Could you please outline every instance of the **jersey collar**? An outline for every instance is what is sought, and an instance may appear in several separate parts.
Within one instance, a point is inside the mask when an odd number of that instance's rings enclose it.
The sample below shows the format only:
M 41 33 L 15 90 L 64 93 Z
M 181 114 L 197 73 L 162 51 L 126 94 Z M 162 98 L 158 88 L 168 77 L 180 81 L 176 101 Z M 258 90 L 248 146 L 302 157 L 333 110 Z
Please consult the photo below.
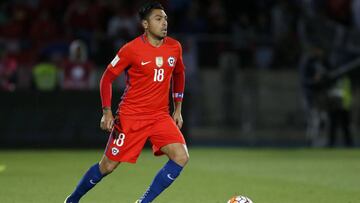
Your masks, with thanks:
M 155 48 L 159 48 L 163 46 L 166 42 L 167 41 L 167 37 L 166 36 L 163 40 L 163 43 L 158 47 L 154 46 L 150 43 L 149 42 L 145 33 L 141 36 L 141 38 L 144 43 L 144 44 L 148 44 L 150 47 Z

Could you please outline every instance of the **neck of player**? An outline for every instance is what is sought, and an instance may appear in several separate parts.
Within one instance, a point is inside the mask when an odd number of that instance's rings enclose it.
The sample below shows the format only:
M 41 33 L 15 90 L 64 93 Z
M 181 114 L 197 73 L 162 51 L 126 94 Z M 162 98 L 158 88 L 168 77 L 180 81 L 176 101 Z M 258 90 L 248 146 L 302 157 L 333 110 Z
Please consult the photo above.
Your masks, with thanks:
M 156 47 L 160 47 L 163 44 L 164 38 L 160 38 L 155 36 L 148 32 L 146 32 L 146 36 L 149 43 L 152 45 Z

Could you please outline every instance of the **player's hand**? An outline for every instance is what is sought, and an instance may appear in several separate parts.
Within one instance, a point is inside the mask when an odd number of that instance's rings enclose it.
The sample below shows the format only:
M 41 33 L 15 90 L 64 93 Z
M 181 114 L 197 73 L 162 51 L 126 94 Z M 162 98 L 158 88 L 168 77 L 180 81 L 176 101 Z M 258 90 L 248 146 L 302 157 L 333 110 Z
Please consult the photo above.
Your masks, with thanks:
M 181 113 L 182 112 L 176 111 L 175 111 L 172 116 L 174 121 L 175 121 L 176 124 L 179 129 L 181 129 L 183 124 L 183 119 Z
M 112 129 L 114 124 L 114 117 L 113 117 L 111 109 L 104 109 L 103 111 L 103 115 L 101 119 L 100 126 L 101 129 L 106 131 L 111 132 Z

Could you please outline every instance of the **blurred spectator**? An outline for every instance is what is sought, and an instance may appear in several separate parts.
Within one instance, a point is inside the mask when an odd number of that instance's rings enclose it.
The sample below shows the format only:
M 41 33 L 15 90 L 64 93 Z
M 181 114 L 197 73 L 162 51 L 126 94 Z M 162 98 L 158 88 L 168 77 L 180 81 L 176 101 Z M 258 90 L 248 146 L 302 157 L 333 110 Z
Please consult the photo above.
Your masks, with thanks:
M 253 62 L 253 52 L 252 47 L 254 39 L 254 30 L 251 24 L 248 14 L 244 13 L 239 15 L 237 21 L 233 25 L 233 35 L 234 49 L 238 51 L 238 55 L 240 59 L 240 63 L 239 61 L 241 67 L 248 67 L 252 66 Z
M 32 1 L 36 4 L 37 9 L 41 11 L 44 10 L 48 11 L 52 16 L 55 20 L 55 21 L 59 22 L 63 20 L 62 18 L 64 14 L 64 11 L 69 1 L 50 0 L 36 0 Z
M 348 77 L 344 76 L 336 81 L 331 87 L 328 93 L 329 99 L 328 114 L 329 118 L 328 147 L 334 147 L 335 145 L 337 131 L 340 129 L 342 134 L 344 138 L 345 144 L 347 147 L 351 147 L 354 145 L 352 137 L 350 128 L 351 120 L 350 112 L 352 96 L 351 89 L 351 82 Z
M 54 40 L 58 38 L 57 34 L 59 30 L 57 26 L 57 24 L 51 17 L 50 13 L 46 10 L 42 10 L 34 20 L 30 28 L 30 36 L 35 49 L 37 48 L 41 48 L 45 46 Z
M 25 42 L 26 31 L 31 14 L 30 10 L 26 5 L 16 4 L 14 3 L 13 5 L 9 6 L 10 13 L 9 14 L 9 18 L 1 27 L 1 34 L 0 38 L 3 38 L 5 43 L 8 50 L 13 53 L 17 53 L 21 51 L 21 49 Z
M 344 25 L 350 25 L 350 16 L 351 18 L 350 11 L 350 1 L 352 0 L 327 0 L 326 3 L 326 10 L 327 14 L 330 18 L 331 19 L 336 21 Z
M 178 31 L 182 33 L 203 33 L 207 31 L 207 22 L 203 15 L 200 14 L 201 7 L 200 2 L 196 0 L 197 1 L 192 1 L 188 9 L 187 8 L 185 12 L 184 16 L 185 15 L 179 23 L 179 29 Z M 174 25 L 170 26 L 173 27 L 173 26 Z
M 360 11 L 359 13 L 360 9 L 360 0 L 352 0 L 351 8 L 352 14 L 352 19 L 355 29 L 358 29 L 356 30 L 360 31 Z
M 0 90 L 3 91 L 13 91 L 16 89 L 17 77 L 17 62 L 14 58 L 10 57 L 7 53 L 7 51 L 2 45 L 0 48 Z
M 265 13 L 259 13 L 257 17 L 257 21 L 255 29 L 256 41 L 255 60 L 255 64 L 257 68 L 262 69 L 268 69 L 272 66 L 274 52 L 273 47 L 273 40 L 271 22 L 270 17 Z
M 313 16 L 317 13 L 318 7 L 318 5 L 319 1 L 313 0 L 302 0 L 300 1 L 299 2 L 299 6 L 301 10 L 300 14 L 305 16 L 308 17 Z M 322 4 L 322 1 L 321 2 Z
M 32 70 L 33 80 L 34 85 L 36 90 L 41 91 L 53 91 L 57 88 L 58 82 L 58 67 L 54 65 L 54 64 L 50 62 L 47 56 L 43 56 L 41 57 L 40 58 L 40 62 L 34 66 Z
M 164 5 L 167 11 L 167 16 L 168 14 L 170 21 L 171 19 L 171 28 L 172 32 L 181 32 L 181 28 L 184 20 L 186 21 L 185 19 L 186 13 L 189 9 L 190 11 L 190 5 L 195 3 L 196 5 L 197 1 L 185 0 L 170 0 L 161 2 L 166 4 L 161 4 Z
M 291 11 L 289 7 L 289 3 L 286 1 L 282 0 L 272 8 L 271 13 L 271 18 L 272 22 L 271 22 L 273 29 L 272 31 L 276 40 L 279 40 L 285 37 L 290 31 L 290 26 L 292 18 L 290 11 L 291 13 Z
M 213 33 L 230 33 L 230 27 L 228 24 L 225 7 L 224 6 L 222 1 L 220 0 L 211 0 L 210 3 L 208 10 L 209 22 L 209 31 Z
M 96 3 L 91 4 L 90 0 L 73 0 L 67 8 L 65 12 L 64 19 L 65 25 L 66 25 L 70 35 L 76 37 L 74 38 L 79 38 L 84 39 L 87 43 L 91 41 L 93 32 L 98 25 L 100 19 L 101 10 Z
M 10 11 L 8 15 L 9 18 L 7 20 L 4 24 L 2 28 L 2 33 L 3 37 L 13 39 L 18 39 L 24 36 L 26 33 L 25 34 L 27 24 L 29 20 L 29 16 L 31 16 L 31 10 L 25 5 L 19 3 L 16 3 L 9 5 L 7 9 Z
M 88 90 L 92 87 L 94 87 L 93 79 L 94 75 L 94 66 L 92 62 L 88 58 L 88 51 L 85 43 L 79 40 L 76 40 L 71 43 L 70 48 L 69 58 L 65 60 L 64 64 L 62 66 L 63 70 L 62 77 L 62 88 L 65 90 Z
M 299 15 L 298 7 L 295 3 L 284 0 L 279 0 L 278 4 L 274 5 L 271 11 L 271 20 L 273 37 L 274 45 L 274 67 L 293 67 L 294 64 L 296 64 L 299 56 L 299 41 L 296 34 L 296 28 Z
M 328 68 L 328 64 L 326 60 L 326 55 L 325 50 L 318 46 L 312 46 L 309 51 L 304 53 L 300 61 L 299 68 L 301 84 L 304 101 L 304 105 L 306 120 L 306 135 L 310 145 L 314 146 L 318 146 L 322 144 L 320 138 L 321 132 L 323 132 L 326 118 L 326 89 L 318 85 L 325 74 Z
M 8 13 L 6 9 L 8 4 L 4 3 L 1 3 L 0 6 L 0 27 L 8 21 Z
M 200 114 L 199 111 L 199 102 L 197 99 L 196 95 L 199 95 L 200 91 L 200 80 L 198 58 L 198 47 L 196 41 L 194 37 L 185 37 L 182 41 L 183 55 L 183 59 L 186 70 L 186 97 L 187 102 L 185 104 L 186 106 L 184 114 L 184 117 L 186 113 L 186 118 L 188 125 L 185 126 L 195 126 L 198 122 Z
M 138 20 L 136 15 L 133 14 L 135 14 L 130 8 L 118 3 L 116 8 L 114 8 L 115 12 L 115 15 L 110 18 L 108 24 L 107 30 L 107 34 L 114 42 L 114 48 L 117 49 L 122 46 L 127 42 L 138 34 Z
M 235 109 L 234 105 L 236 90 L 236 72 L 238 65 L 239 67 L 237 54 L 233 52 L 225 52 L 227 53 L 222 53 L 219 57 L 219 65 L 220 71 L 224 86 L 224 89 L 222 97 L 224 105 L 224 111 L 223 109 L 224 117 L 224 123 L 230 127 L 233 127 L 237 125 L 236 118 L 235 120 L 237 112 L 233 110 Z

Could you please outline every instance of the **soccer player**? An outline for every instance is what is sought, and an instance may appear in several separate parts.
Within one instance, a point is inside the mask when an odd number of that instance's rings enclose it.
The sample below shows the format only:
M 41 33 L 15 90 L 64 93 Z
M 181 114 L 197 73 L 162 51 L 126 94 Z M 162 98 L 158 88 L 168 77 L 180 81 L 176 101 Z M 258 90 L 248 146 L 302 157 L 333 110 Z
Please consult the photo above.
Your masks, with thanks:
M 110 132 L 109 139 L 102 159 L 88 170 L 82 178 L 73 192 L 64 202 L 69 203 L 79 202 L 81 197 L 115 169 L 122 162 L 135 163 L 147 140 L 151 141 L 153 151 L 156 156 L 166 154 L 169 160 L 158 172 L 146 192 L 135 202 L 142 203 L 151 202 L 168 187 L 172 184 L 188 161 L 189 157 L 185 141 L 180 129 L 183 123 L 181 112 L 185 78 L 184 67 L 182 59 L 182 49 L 180 43 L 174 39 L 167 36 L 167 16 L 161 4 L 157 2 L 152 2 L 142 6 L 139 13 L 145 33 L 123 46 L 116 55 L 103 74 L 100 84 L 100 91 L 102 103 L 103 114 L 100 125 L 102 129 Z M 124 71 L 127 85 L 118 108 L 115 119 L 111 111 L 112 81 Z M 169 112 L 169 94 L 171 80 L 174 105 L 174 111 L 171 118 Z

